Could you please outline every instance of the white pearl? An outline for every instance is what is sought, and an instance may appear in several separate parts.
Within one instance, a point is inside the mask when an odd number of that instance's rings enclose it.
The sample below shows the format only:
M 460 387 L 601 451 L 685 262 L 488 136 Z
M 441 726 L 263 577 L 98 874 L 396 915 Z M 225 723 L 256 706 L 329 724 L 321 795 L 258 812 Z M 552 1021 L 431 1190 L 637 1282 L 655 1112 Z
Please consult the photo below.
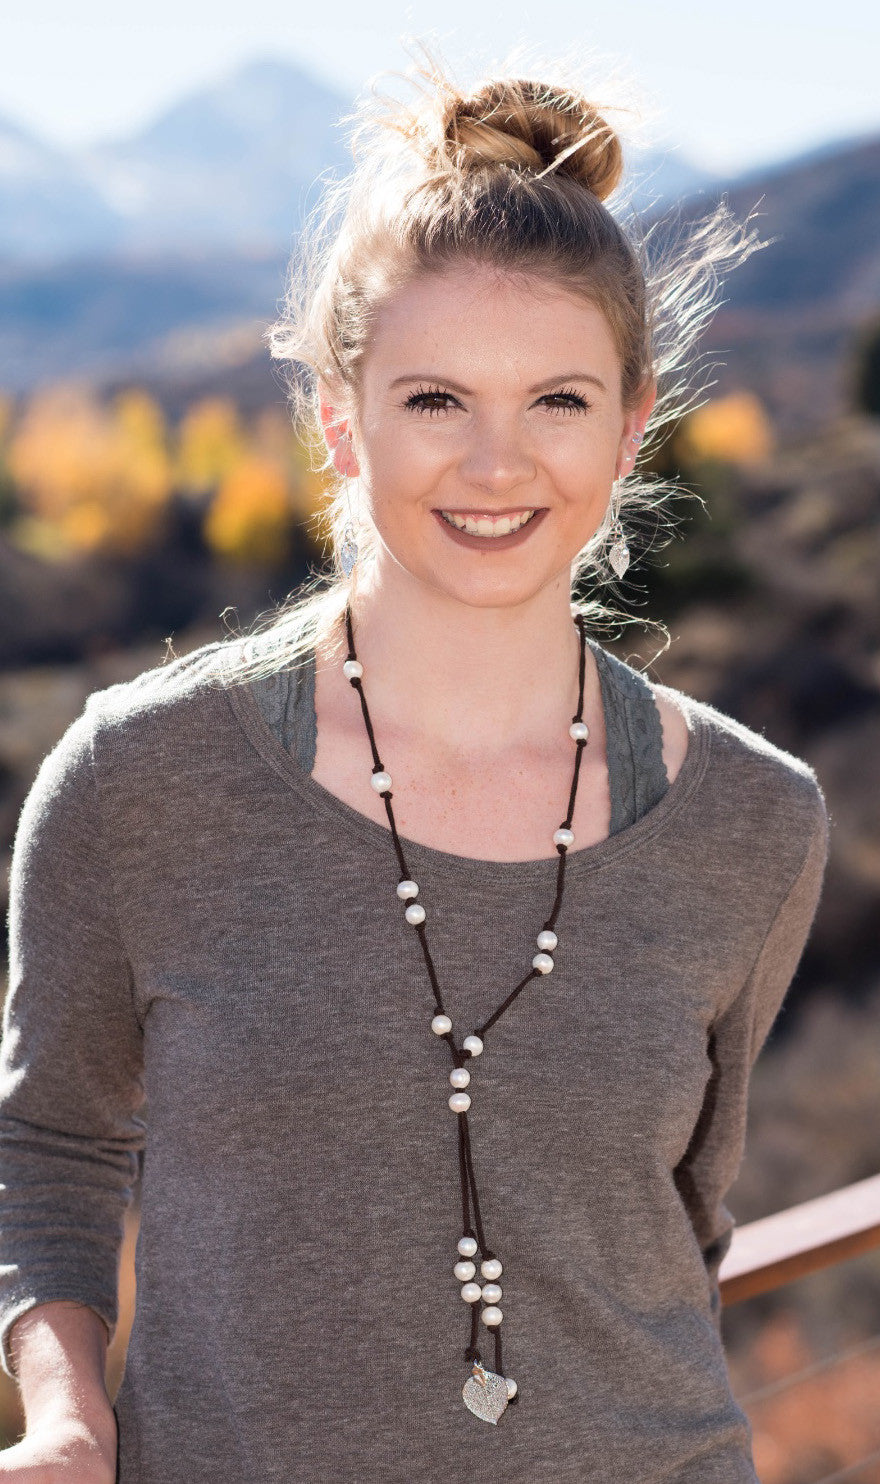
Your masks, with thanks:
M 363 666 L 359 660 L 346 660 L 343 665 L 343 671 L 345 676 L 350 680 L 355 677 L 360 678 L 363 674 Z
M 543 975 L 551 972 L 554 966 L 554 961 L 548 953 L 537 953 L 532 960 L 532 967 L 538 969 Z
M 555 831 L 553 838 L 555 844 L 570 847 L 574 842 L 574 834 L 569 828 L 561 827 Z
M 413 903 L 406 908 L 405 915 L 407 922 L 414 926 L 418 925 L 424 921 L 426 916 L 426 912 L 423 906 L 418 903 Z
M 474 1282 L 466 1282 L 461 1290 L 461 1296 L 464 1301 L 472 1304 L 479 1300 L 481 1296 L 481 1289 L 480 1285 Z
M 483 1277 L 493 1282 L 497 1280 L 501 1275 L 503 1270 L 501 1262 L 496 1258 L 491 1258 L 482 1260 L 480 1270 Z
M 438 1036 L 446 1034 L 452 1029 L 452 1021 L 448 1015 L 440 1013 L 434 1016 L 431 1022 L 431 1029 Z
M 474 1278 L 476 1273 L 476 1267 L 472 1260 L 463 1260 L 456 1263 L 454 1269 L 454 1275 L 460 1282 L 465 1282 Z
M 575 740 L 587 740 L 589 736 L 589 728 L 587 724 L 581 721 L 571 723 L 569 730 L 569 734 Z
M 502 1296 L 502 1289 L 499 1284 L 488 1282 L 483 1287 L 483 1298 L 487 1303 L 494 1304 L 498 1303 Z
M 511 1399 L 516 1395 L 518 1388 L 516 1381 L 512 1378 L 505 1378 L 505 1383 L 507 1388 L 508 1398 Z
M 404 880 L 398 883 L 396 890 L 398 897 L 402 900 L 407 900 L 418 895 L 419 888 L 416 882 L 409 880 Z
M 468 1086 L 470 1079 L 470 1074 L 465 1067 L 460 1067 L 452 1070 L 449 1075 L 449 1080 L 453 1087 L 458 1088 L 464 1088 Z
M 392 781 L 391 776 L 385 771 L 379 771 L 371 775 L 371 784 L 376 791 L 380 794 L 391 789 Z
M 490 1305 L 482 1310 L 481 1317 L 483 1322 L 489 1327 L 496 1327 L 502 1322 L 503 1316 L 502 1310 L 496 1306 Z
M 474 1057 L 480 1055 L 484 1048 L 484 1044 L 480 1037 L 474 1034 L 467 1035 L 463 1042 L 463 1049 L 467 1051 Z
M 551 930 L 542 930 L 538 935 L 536 940 L 538 948 L 544 951 L 552 952 L 558 945 L 558 936 Z
M 463 1256 L 468 1257 L 472 1257 L 478 1252 L 478 1243 L 476 1239 L 470 1236 L 464 1236 L 457 1242 L 457 1250 Z
M 457 1114 L 466 1112 L 471 1105 L 471 1097 L 465 1092 L 459 1091 L 451 1095 L 448 1100 L 449 1106 L 453 1112 Z

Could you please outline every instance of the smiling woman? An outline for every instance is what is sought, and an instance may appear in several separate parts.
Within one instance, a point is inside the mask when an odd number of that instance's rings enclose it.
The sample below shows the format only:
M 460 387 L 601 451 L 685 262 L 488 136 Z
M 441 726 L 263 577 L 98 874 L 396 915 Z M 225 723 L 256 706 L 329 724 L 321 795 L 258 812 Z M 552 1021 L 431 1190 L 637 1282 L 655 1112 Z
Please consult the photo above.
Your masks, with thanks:
M 417 103 L 364 104 L 354 130 L 355 170 L 331 197 L 270 343 L 295 366 L 294 409 L 309 420 L 331 483 L 332 573 L 248 636 L 219 641 L 94 695 L 44 763 L 23 808 L 10 877 L 10 987 L 0 1059 L 0 1362 L 19 1374 L 34 1432 L 17 1461 L 54 1467 L 71 1444 L 91 1449 L 89 1478 L 108 1478 L 104 1343 L 117 1322 L 116 1260 L 138 1152 L 145 1151 L 135 1320 L 116 1409 L 119 1484 L 284 1484 L 303 1479 L 438 1484 L 454 1477 L 562 1484 L 756 1484 L 748 1421 L 732 1395 L 721 1338 L 718 1271 L 734 1226 L 724 1201 L 743 1155 L 749 1074 L 793 975 L 819 899 L 829 832 L 824 797 L 812 768 L 708 705 L 658 684 L 604 650 L 587 628 L 609 610 L 571 591 L 627 569 L 626 511 L 662 501 L 664 486 L 634 473 L 638 453 L 682 403 L 686 355 L 728 267 L 752 248 L 721 207 L 675 261 L 651 256 L 606 204 L 623 179 L 622 145 L 600 110 L 567 84 L 493 75 L 467 92 L 430 64 Z M 55 1312 L 65 1301 L 95 1312 L 76 1343 Z M 90 1422 L 62 1415 L 73 1375 Z
M 307 660 L 313 646 L 339 661 L 343 645 L 342 615 L 349 598 L 359 607 L 366 637 L 366 590 L 387 589 L 395 559 L 393 523 L 420 510 L 423 542 L 434 511 L 483 517 L 448 548 L 493 555 L 480 606 L 491 607 L 502 585 L 527 570 L 540 538 L 542 559 L 554 554 L 567 586 L 590 591 L 577 606 L 589 623 L 627 622 L 627 614 L 602 602 L 601 591 L 623 577 L 630 559 L 626 533 L 650 509 L 653 550 L 663 545 L 666 504 L 689 493 L 643 468 L 660 433 L 699 400 L 694 346 L 719 301 L 725 275 L 763 245 L 754 230 L 735 221 L 724 202 L 686 232 L 667 219 L 646 229 L 627 209 L 623 146 L 610 121 L 574 86 L 499 75 L 466 92 L 424 47 L 425 62 L 410 75 L 419 93 L 412 105 L 372 90 L 351 116 L 355 169 L 326 187 L 291 261 L 284 312 L 267 333 L 272 356 L 289 366 L 291 409 L 332 491 L 319 521 L 329 536 L 333 575 L 319 574 L 267 620 L 273 642 L 242 659 L 242 675 L 256 676 Z M 512 541 L 495 520 L 530 510 L 546 512 L 527 540 Z M 549 458 L 563 482 L 552 500 L 537 497 Z M 409 491 L 403 504 L 396 497 L 403 468 Z M 522 550 L 516 569 L 495 559 Z M 387 479 L 389 455 L 397 472 L 393 487 Z

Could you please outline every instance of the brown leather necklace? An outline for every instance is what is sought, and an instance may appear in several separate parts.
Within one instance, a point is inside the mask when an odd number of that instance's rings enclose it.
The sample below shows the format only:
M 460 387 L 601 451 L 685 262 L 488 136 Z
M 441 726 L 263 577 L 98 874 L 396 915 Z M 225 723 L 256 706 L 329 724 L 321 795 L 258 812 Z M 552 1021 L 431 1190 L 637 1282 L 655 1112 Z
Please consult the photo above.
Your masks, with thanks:
M 495 1425 L 509 1405 L 519 1400 L 518 1383 L 503 1374 L 501 1328 L 504 1313 L 500 1307 L 502 1263 L 487 1241 L 474 1167 L 468 1111 L 471 1105 L 469 1064 L 483 1053 L 487 1033 L 530 981 L 553 971 L 553 952 L 559 941 L 553 928 L 562 905 L 567 851 L 575 840 L 571 829 L 582 753 L 590 733 L 583 719 L 586 633 L 582 614 L 573 619 L 580 633 L 579 699 L 568 733 L 575 743 L 575 760 L 567 813 L 553 837 L 559 856 L 556 893 L 552 908 L 536 939 L 537 947 L 530 970 L 489 1017 L 457 1045 L 453 1035 L 453 1023 L 445 1007 L 425 931 L 426 908 L 416 900 L 420 887 L 410 876 L 391 807 L 392 781 L 380 759 L 363 689 L 363 666 L 356 656 L 350 604 L 344 609 L 349 651 L 342 669 L 359 696 L 374 761 L 370 783 L 384 800 L 400 872 L 396 892 L 405 905 L 405 919 L 418 933 L 434 998 L 435 1011 L 430 1024 L 432 1032 L 448 1045 L 453 1065 L 448 1077 L 453 1090 L 447 1101 L 457 1120 L 462 1227 L 453 1274 L 462 1285 L 461 1296 L 470 1307 L 470 1338 L 463 1355 L 471 1370 L 461 1392 L 466 1406 L 476 1416 Z M 483 1365 L 478 1344 L 479 1320 L 494 1334 L 494 1370 Z M 478 1256 L 481 1282 L 476 1282 Z

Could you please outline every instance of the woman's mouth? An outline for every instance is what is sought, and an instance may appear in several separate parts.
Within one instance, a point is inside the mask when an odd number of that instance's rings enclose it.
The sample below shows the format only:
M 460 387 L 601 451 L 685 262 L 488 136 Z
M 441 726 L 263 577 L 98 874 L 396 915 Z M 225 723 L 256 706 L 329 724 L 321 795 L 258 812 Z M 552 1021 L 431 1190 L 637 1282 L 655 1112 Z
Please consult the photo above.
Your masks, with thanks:
M 478 546 L 505 549 L 510 546 L 521 544 L 546 513 L 546 508 L 536 509 L 526 508 L 497 517 L 488 513 L 437 509 L 433 512 L 451 539 L 470 547 Z

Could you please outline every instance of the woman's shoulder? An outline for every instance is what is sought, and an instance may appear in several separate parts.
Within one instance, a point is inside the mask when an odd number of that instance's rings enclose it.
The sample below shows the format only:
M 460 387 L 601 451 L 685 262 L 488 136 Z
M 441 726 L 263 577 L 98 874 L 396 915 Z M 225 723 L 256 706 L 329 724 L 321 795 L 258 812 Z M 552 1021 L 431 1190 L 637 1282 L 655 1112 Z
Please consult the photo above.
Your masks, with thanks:
M 802 756 L 790 750 L 716 706 L 672 686 L 649 681 L 659 706 L 676 708 L 683 717 L 688 731 L 687 746 L 696 746 L 702 733 L 702 749 L 707 759 L 706 775 L 709 789 L 714 791 L 718 804 L 741 829 L 741 821 L 755 822 L 762 831 L 783 831 L 789 836 L 802 833 L 807 841 L 828 830 L 829 816 L 824 790 L 814 767 Z
M 165 715 L 176 707 L 185 708 L 187 703 L 207 692 L 222 689 L 226 672 L 224 659 L 234 646 L 234 640 L 207 641 L 182 655 L 176 655 L 146 668 L 126 679 L 92 691 L 86 700 L 86 709 L 110 726 L 121 726 L 140 717 L 161 713 Z
M 655 681 L 623 659 L 599 647 L 609 681 L 632 703 L 649 704 L 652 699 L 659 712 L 663 731 L 663 754 L 671 784 L 693 746 L 714 764 L 714 781 L 720 786 L 725 780 L 742 791 L 742 803 L 748 805 L 753 791 L 773 796 L 784 809 L 799 808 L 812 820 L 827 812 L 823 791 L 814 768 L 806 759 L 788 750 L 721 709 L 678 688 Z
M 117 779 L 124 790 L 145 791 L 152 780 L 167 781 L 169 764 L 174 773 L 188 766 L 192 757 L 206 755 L 207 747 L 193 744 L 217 734 L 217 708 L 204 705 L 204 697 L 220 680 L 222 652 L 230 647 L 230 640 L 206 643 L 181 656 L 147 668 L 132 677 L 89 691 L 80 709 L 41 760 L 22 809 L 23 828 L 29 828 L 55 811 L 62 817 L 85 816 L 91 808 L 95 785 Z
M 160 763 L 176 767 L 180 758 L 192 758 L 204 750 L 198 743 L 215 735 L 230 709 L 223 694 L 228 667 L 223 661 L 239 641 L 227 639 L 206 642 L 181 655 L 175 655 L 122 680 L 94 690 L 87 696 L 82 711 L 71 727 L 86 734 L 94 763 L 110 766 L 117 764 L 123 770 L 143 761 L 145 769 Z

